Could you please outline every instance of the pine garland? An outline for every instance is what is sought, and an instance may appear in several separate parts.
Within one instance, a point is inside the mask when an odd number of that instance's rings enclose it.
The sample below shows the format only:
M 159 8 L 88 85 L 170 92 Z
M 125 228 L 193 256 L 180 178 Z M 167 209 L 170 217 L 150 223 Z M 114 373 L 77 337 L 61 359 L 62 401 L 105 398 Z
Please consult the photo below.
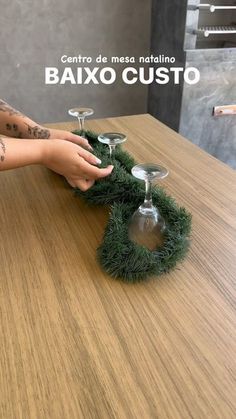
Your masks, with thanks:
M 167 195 L 161 187 L 157 186 L 153 187 L 153 202 L 159 209 L 161 214 L 167 222 L 167 227 L 165 231 L 164 247 L 152 251 L 129 240 L 128 233 L 128 225 L 130 217 L 143 201 L 144 197 L 144 183 L 134 178 L 131 173 L 131 169 L 136 163 L 132 157 L 119 146 L 117 146 L 112 161 L 114 168 L 110 176 L 95 182 L 94 186 L 84 193 L 75 188 L 75 194 L 85 199 L 91 205 L 110 205 L 110 216 L 103 240 L 97 251 L 98 259 L 104 270 L 113 277 L 132 283 L 146 279 L 150 276 L 166 273 L 175 267 L 177 263 L 183 260 L 189 248 L 189 237 L 191 229 L 191 214 L 184 208 L 178 206 L 173 198 Z M 87 131 L 86 136 L 92 146 L 97 157 L 103 161 L 101 167 L 105 167 L 111 163 L 108 146 L 98 142 L 95 132 Z M 79 135 L 81 131 L 73 131 Z

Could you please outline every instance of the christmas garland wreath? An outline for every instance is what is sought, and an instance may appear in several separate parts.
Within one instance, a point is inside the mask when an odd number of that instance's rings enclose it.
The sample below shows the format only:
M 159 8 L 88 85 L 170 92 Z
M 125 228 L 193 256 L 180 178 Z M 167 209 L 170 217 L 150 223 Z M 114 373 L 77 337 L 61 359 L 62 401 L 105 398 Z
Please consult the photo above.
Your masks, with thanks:
M 146 279 L 150 276 L 166 273 L 175 267 L 177 263 L 184 259 L 189 247 L 189 237 L 191 229 L 191 214 L 184 208 L 178 206 L 173 198 L 167 195 L 161 187 L 157 186 L 153 188 L 153 202 L 159 209 L 167 224 L 164 243 L 162 247 L 152 251 L 131 241 L 128 236 L 128 225 L 130 217 L 143 201 L 144 197 L 144 182 L 135 179 L 131 173 L 131 169 L 136 163 L 132 157 L 118 145 L 112 158 L 113 170 L 110 176 L 95 182 L 94 186 L 84 193 L 75 188 L 75 194 L 85 199 L 91 205 L 110 205 L 110 217 L 104 235 L 103 241 L 97 250 L 98 259 L 104 270 L 113 277 L 132 283 Z M 111 163 L 108 146 L 98 142 L 96 133 L 86 130 L 86 136 L 92 146 L 97 157 L 103 161 L 101 167 L 105 167 Z M 79 135 L 81 131 L 73 131 Z

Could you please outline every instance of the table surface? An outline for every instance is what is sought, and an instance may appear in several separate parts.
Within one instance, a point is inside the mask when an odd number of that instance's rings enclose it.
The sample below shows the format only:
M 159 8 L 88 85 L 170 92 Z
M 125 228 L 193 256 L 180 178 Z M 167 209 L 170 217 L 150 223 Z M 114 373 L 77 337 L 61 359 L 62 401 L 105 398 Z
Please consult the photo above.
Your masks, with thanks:
M 169 274 L 135 285 L 130 285 L 113 279 L 104 273 L 96 260 L 96 249 L 101 241 L 108 218 L 108 211 L 105 207 L 89 208 L 81 199 L 77 199 L 61 177 L 40 166 L 32 166 L 1 173 L 0 326 L 0 417 L 6 419 L 31 418 L 69 419 L 78 418 L 168 418 L 179 419 L 194 418 L 236 418 L 236 301 L 235 297 L 236 267 L 236 172 L 207 154 L 149 115 L 140 115 L 88 121 L 87 127 L 96 131 L 120 131 L 128 134 L 128 140 L 124 147 L 140 162 L 151 161 L 158 162 L 169 168 L 171 174 L 163 182 L 166 191 L 193 214 L 192 247 L 185 261 Z M 76 123 L 62 123 L 53 126 L 66 129 L 75 129 Z

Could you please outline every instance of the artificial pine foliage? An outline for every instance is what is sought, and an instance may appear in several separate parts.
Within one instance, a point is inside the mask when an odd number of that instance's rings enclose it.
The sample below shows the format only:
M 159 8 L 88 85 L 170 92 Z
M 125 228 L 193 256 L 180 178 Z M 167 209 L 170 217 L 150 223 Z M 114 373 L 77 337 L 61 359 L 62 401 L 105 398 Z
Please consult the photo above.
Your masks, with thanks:
M 151 276 L 168 272 L 175 267 L 177 263 L 184 259 L 189 247 L 189 237 L 191 229 L 191 214 L 184 208 L 177 205 L 174 199 L 166 194 L 162 187 L 157 186 L 153 188 L 153 202 L 159 209 L 167 224 L 164 246 L 152 251 L 129 240 L 128 233 L 128 227 L 129 221 L 134 212 L 144 200 L 145 189 L 144 184 L 132 176 L 131 169 L 136 163 L 132 157 L 119 146 L 117 146 L 111 161 L 109 154 L 109 147 L 98 142 L 95 132 L 87 131 L 86 136 L 93 148 L 96 156 L 102 160 L 102 168 L 112 163 L 114 168 L 110 176 L 95 182 L 94 186 L 84 193 L 76 189 L 75 194 L 85 199 L 91 205 L 110 205 L 110 216 L 103 240 L 97 251 L 98 258 L 104 270 L 112 276 L 131 283 L 147 279 Z M 73 132 L 79 135 L 80 131 Z

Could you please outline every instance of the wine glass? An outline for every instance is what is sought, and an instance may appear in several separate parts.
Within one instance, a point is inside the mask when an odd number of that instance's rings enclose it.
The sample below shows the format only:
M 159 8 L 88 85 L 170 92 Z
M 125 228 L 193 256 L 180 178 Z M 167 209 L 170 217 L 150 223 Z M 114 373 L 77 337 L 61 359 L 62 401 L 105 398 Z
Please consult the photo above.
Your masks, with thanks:
M 146 190 L 144 202 L 134 213 L 129 223 L 128 232 L 130 240 L 146 247 L 152 250 L 162 246 L 164 241 L 164 233 L 166 226 L 165 220 L 160 214 L 158 208 L 153 205 L 152 198 L 152 184 L 154 180 L 165 178 L 168 174 L 168 170 L 162 166 L 152 163 L 146 163 L 144 164 L 138 164 L 132 168 L 132 175 L 138 179 L 145 181 L 145 188 Z
M 120 133 L 116 133 L 108 132 L 109 133 L 100 134 L 98 137 L 98 139 L 101 143 L 109 145 L 110 159 L 116 147 L 116 145 L 120 144 L 126 141 L 127 140 L 127 136 L 124 134 Z
M 84 130 L 85 122 L 85 118 L 94 114 L 94 110 L 90 108 L 78 107 L 77 108 L 73 108 L 68 110 L 69 115 L 70 115 L 77 118 L 79 122 L 79 126 L 81 133 L 81 137 L 85 138 L 85 128 Z

